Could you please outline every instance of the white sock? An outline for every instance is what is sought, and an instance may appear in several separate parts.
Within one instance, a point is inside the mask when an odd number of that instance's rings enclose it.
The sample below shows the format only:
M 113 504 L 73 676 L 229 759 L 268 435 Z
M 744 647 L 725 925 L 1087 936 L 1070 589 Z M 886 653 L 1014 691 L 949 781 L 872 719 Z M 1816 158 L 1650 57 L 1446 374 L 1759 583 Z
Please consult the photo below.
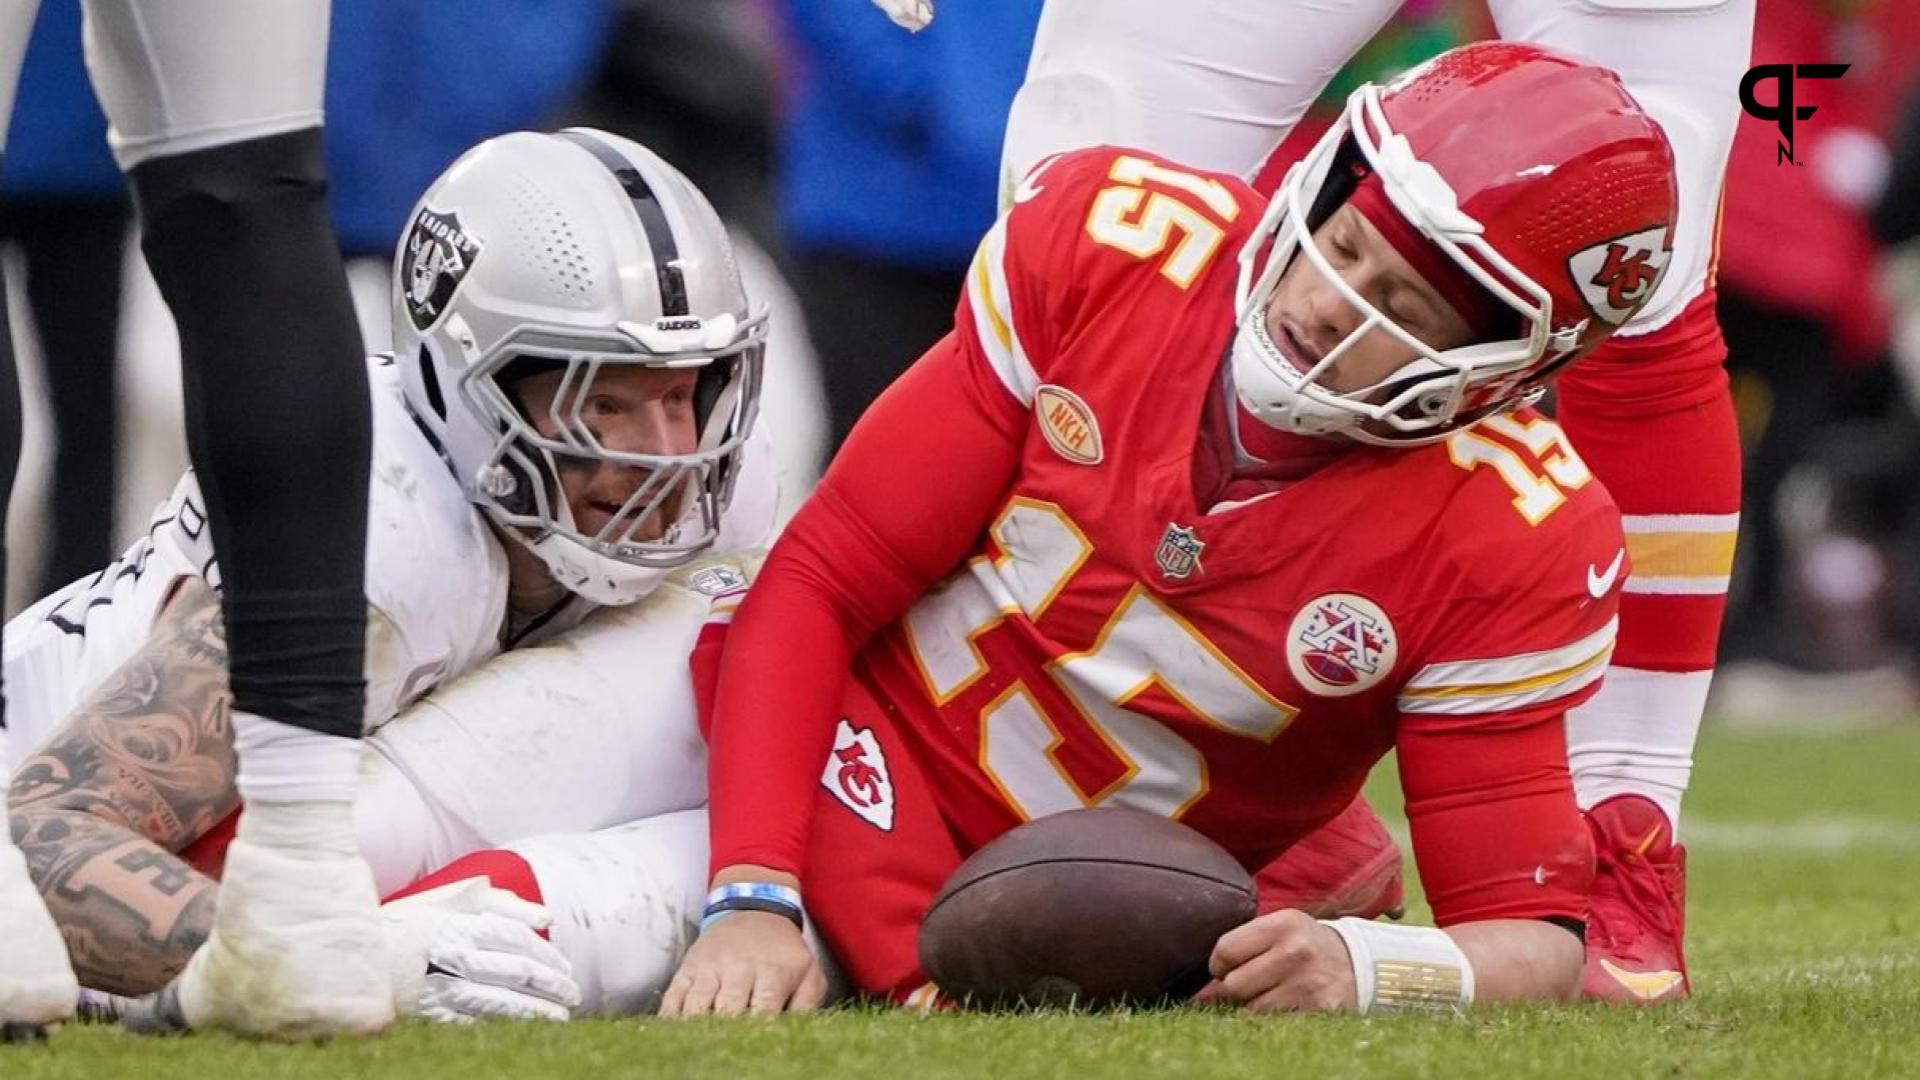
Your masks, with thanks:
M 329 735 L 247 713 L 234 712 L 234 744 L 238 759 L 237 790 L 249 808 L 262 804 L 332 802 L 351 805 L 358 788 L 362 743 L 359 739 Z
M 1663 810 L 1677 831 L 1681 800 L 1689 783 L 1693 752 L 1712 674 L 1712 670 L 1675 673 L 1616 667 L 1609 668 L 1600 690 L 1590 701 L 1570 711 L 1567 717 L 1568 754 L 1578 803 L 1583 810 L 1620 794 L 1638 794 L 1651 800 Z
M 248 803 L 239 821 L 235 840 L 289 854 L 305 854 L 325 857 L 358 856 L 358 837 L 352 804 L 337 801 L 293 802 L 269 802 Z

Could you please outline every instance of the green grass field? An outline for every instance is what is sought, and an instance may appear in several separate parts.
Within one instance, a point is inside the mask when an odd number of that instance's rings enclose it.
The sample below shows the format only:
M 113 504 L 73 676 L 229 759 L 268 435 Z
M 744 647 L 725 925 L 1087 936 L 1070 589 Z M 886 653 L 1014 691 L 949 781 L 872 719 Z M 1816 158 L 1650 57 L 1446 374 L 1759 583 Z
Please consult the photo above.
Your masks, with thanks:
M 145 1042 L 108 1029 L 68 1029 L 38 1048 L 0 1048 L 0 1080 L 52 1077 L 223 1080 L 413 1076 L 445 1079 L 646 1076 L 885 1078 L 1157 1076 L 1161 1077 L 1512 1076 L 1586 1077 L 1920 1076 L 1920 917 L 1911 906 L 1920 882 L 1920 724 L 1830 736 L 1708 734 L 1702 741 L 1684 834 L 1692 849 L 1689 952 L 1698 992 L 1691 1002 L 1648 1012 L 1598 1008 L 1485 1010 L 1462 1022 L 1417 1018 L 1247 1017 L 1222 1012 L 1008 1017 L 914 1016 L 859 1008 L 775 1023 L 593 1023 L 460 1029 L 408 1026 L 378 1042 L 311 1047 L 257 1046 L 215 1037 Z M 1386 782 L 1377 785 L 1383 810 L 1398 805 Z

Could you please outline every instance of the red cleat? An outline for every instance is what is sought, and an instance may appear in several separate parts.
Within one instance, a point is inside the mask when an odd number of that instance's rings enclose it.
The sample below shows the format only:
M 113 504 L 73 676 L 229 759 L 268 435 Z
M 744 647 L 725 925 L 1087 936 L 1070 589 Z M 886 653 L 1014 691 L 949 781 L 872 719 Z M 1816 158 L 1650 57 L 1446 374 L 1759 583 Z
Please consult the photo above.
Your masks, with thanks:
M 1404 889 L 1401 851 L 1364 798 L 1358 797 L 1341 813 L 1294 844 L 1255 876 L 1260 914 L 1286 908 L 1299 909 L 1317 918 L 1330 919 L 1351 916 L 1369 919 L 1385 916 L 1397 919 L 1404 913 Z
M 1609 797 L 1586 813 L 1596 848 L 1596 872 L 1586 936 L 1587 961 L 1582 982 L 1583 997 L 1623 1004 L 1648 1005 L 1684 999 L 1691 989 L 1683 952 L 1684 923 L 1685 849 L 1673 843 L 1672 823 L 1655 803 L 1638 795 Z

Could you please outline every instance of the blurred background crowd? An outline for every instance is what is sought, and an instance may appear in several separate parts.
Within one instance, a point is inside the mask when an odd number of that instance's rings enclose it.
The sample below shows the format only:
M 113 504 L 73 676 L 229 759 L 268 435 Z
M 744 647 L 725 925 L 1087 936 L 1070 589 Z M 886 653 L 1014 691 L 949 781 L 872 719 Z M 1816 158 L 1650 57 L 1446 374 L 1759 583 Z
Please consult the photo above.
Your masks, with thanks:
M 931 29 L 911 37 L 862 0 L 335 0 L 326 115 L 335 213 L 370 351 L 387 346 L 390 249 L 418 192 L 465 147 L 499 131 L 587 123 L 642 140 L 689 174 L 733 225 L 750 291 L 773 306 L 776 327 L 764 413 L 781 456 L 787 508 L 800 500 L 864 405 L 949 326 L 967 259 L 995 213 L 1004 117 L 1022 78 L 1041 0 L 945 0 Z M 1773 124 L 1743 115 L 1728 174 L 1718 288 L 1746 454 L 1744 521 L 1712 715 L 1733 723 L 1804 723 L 1912 713 L 1920 648 L 1920 28 L 1909 0 L 1759 0 L 1755 63 L 1849 63 L 1841 80 L 1799 83 L 1796 103 L 1819 108 L 1796 132 L 1797 166 L 1777 161 Z M 27 403 L 27 450 L 12 509 L 16 551 L 7 609 L 98 568 L 135 535 L 185 466 L 174 328 L 129 236 L 130 212 L 82 66 L 78 0 L 43 0 L 0 180 L 0 234 Z M 1342 76 L 1297 137 L 1315 135 L 1352 85 L 1398 71 L 1444 48 L 1491 34 L 1482 0 L 1413 0 Z

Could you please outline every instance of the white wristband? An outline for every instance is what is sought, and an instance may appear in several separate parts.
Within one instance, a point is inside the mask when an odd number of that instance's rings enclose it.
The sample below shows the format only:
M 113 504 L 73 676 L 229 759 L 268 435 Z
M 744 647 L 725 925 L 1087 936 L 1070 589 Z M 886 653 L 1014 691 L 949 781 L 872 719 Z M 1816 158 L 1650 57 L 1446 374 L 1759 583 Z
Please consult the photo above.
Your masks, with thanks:
M 1474 975 L 1470 962 L 1450 936 L 1438 928 L 1395 925 L 1352 917 L 1322 921 L 1340 935 L 1347 947 L 1355 976 L 1359 1012 L 1382 1011 L 1458 1011 L 1474 998 Z

